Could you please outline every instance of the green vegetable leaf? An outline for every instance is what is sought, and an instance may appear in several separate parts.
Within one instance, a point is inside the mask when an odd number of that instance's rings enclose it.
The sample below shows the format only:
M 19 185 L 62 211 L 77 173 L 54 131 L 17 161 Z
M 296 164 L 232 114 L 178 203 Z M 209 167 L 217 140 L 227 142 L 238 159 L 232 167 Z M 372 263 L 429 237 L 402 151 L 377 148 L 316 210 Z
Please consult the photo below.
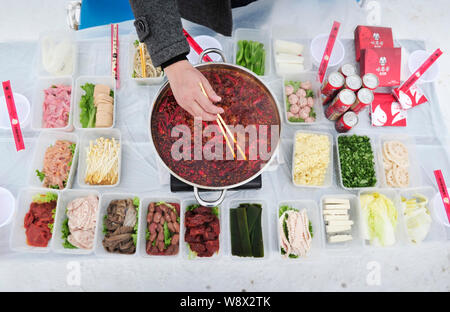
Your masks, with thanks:
M 69 146 L 72 156 L 75 154 L 76 146 L 76 144 L 74 143 Z
M 140 43 L 139 40 L 135 40 L 133 44 L 134 44 L 135 47 L 138 47 Z
M 59 189 L 59 185 L 50 185 L 49 188 L 54 189 Z
M 281 217 L 282 216 L 284 212 L 289 211 L 287 210 L 299 211 L 298 209 L 291 207 L 287 205 L 284 205 L 280 207 L 279 210 L 279 217 Z
M 136 247 L 137 243 L 137 234 L 131 234 L 131 236 L 133 240 L 133 243 Z
M 45 178 L 45 174 L 42 172 L 38 170 L 36 170 L 36 174 L 42 183 Z
M 110 94 L 109 94 L 113 99 L 114 97 L 114 91 L 112 90 L 110 90 Z
M 140 201 L 139 197 L 135 196 L 133 199 L 133 204 L 136 208 L 139 207 L 140 203 Z
M 64 240 L 62 244 L 64 248 L 69 249 L 77 249 L 77 247 L 71 244 L 67 239 L 70 234 L 70 232 L 68 224 L 69 219 L 67 218 L 65 218 L 62 224 L 61 233 L 62 231 L 62 239 Z
M 86 83 L 86 84 L 80 87 L 85 91 L 85 94 L 81 96 L 81 99 L 79 105 L 81 110 L 80 115 L 80 122 L 83 128 L 91 128 L 95 127 L 95 122 L 96 108 L 94 104 L 94 95 L 93 97 L 95 85 L 90 83 Z
M 50 192 L 45 193 L 47 194 L 37 194 L 32 197 L 32 201 L 36 203 L 49 203 L 58 199 L 58 195 L 56 193 Z
M 314 91 L 310 89 L 307 89 L 306 92 L 306 97 L 314 97 Z
M 166 221 L 163 226 L 164 237 L 164 241 L 165 247 L 166 249 L 169 245 L 170 247 L 171 241 L 172 239 L 171 234 Z

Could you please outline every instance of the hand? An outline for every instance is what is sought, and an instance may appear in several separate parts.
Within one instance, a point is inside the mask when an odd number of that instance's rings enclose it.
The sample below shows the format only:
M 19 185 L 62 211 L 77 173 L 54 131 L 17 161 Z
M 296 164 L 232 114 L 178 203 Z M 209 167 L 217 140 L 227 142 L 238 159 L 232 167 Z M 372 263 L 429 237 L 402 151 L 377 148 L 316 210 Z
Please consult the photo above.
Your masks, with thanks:
M 175 98 L 178 104 L 192 115 L 195 117 L 200 117 L 206 121 L 213 121 L 217 119 L 217 114 L 221 114 L 225 111 L 222 108 L 218 107 L 211 102 L 219 102 L 221 99 L 214 91 L 206 78 L 186 60 L 182 60 L 166 67 L 164 71 L 167 76 Z M 200 84 L 201 83 L 205 90 L 207 97 L 203 94 Z

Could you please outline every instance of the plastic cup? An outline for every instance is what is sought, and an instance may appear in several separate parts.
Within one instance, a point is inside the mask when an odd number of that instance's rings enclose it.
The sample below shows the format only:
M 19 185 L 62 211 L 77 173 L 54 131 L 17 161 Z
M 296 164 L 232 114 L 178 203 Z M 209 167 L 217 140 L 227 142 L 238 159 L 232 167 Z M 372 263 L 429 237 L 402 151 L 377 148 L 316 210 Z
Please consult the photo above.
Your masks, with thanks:
M 200 46 L 203 50 L 205 50 L 209 48 L 216 48 L 220 50 L 223 50 L 222 46 L 219 41 L 214 38 L 210 36 L 204 35 L 200 35 L 202 36 L 198 36 L 194 37 L 194 39 Z M 191 64 L 197 64 L 199 60 L 199 53 L 198 55 L 195 51 L 191 46 L 189 54 L 188 53 L 187 58 Z M 222 60 L 220 55 L 216 53 L 211 53 L 207 55 L 209 55 L 213 61 L 217 62 Z
M 310 51 L 313 61 L 314 65 L 319 66 L 322 60 L 323 55 L 329 38 L 329 34 L 320 34 L 311 40 Z M 342 43 L 339 39 L 336 39 L 335 44 L 327 67 L 333 67 L 339 65 L 343 60 L 345 55 L 345 51 L 344 47 Z
M 447 227 L 450 227 L 450 223 L 446 213 L 446 211 L 442 201 L 441 193 L 437 193 L 434 198 L 432 203 L 434 208 L 435 213 L 437 217 L 440 222 L 441 223 Z M 448 192 L 450 192 L 450 189 L 448 189 Z
M 426 60 L 432 53 L 430 53 L 424 50 L 416 50 L 409 55 L 408 62 L 408 67 L 410 74 L 413 74 Z M 424 72 L 422 76 L 419 78 L 418 83 L 426 83 L 435 81 L 437 79 L 439 72 L 439 66 L 436 61 L 428 70 Z
M 17 93 L 13 93 L 14 100 L 19 121 L 22 128 L 26 126 L 29 120 L 30 110 L 30 103 L 26 97 L 21 94 Z M 6 130 L 11 128 L 9 116 L 7 109 L 0 109 L 0 129 Z M 6 108 L 6 100 L 3 94 L 0 98 L 0 108 Z
M 7 225 L 11 221 L 14 214 L 15 206 L 15 199 L 14 197 L 9 190 L 0 187 L 0 228 Z

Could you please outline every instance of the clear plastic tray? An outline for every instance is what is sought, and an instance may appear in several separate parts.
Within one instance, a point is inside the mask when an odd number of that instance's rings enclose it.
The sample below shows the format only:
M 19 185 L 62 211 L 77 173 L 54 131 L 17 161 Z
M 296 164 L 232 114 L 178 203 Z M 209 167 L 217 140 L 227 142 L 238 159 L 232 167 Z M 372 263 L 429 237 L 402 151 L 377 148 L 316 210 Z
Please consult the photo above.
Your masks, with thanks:
M 322 222 L 323 227 L 322 238 L 322 242 L 326 250 L 330 252 L 337 253 L 345 252 L 346 254 L 350 252 L 350 250 L 356 250 L 362 247 L 363 243 L 363 239 L 361 235 L 360 224 L 360 210 L 359 197 L 353 194 L 347 194 L 328 194 L 321 197 L 320 202 L 320 214 Z M 323 215 L 324 205 L 324 200 L 327 198 L 333 198 L 348 199 L 350 202 L 349 219 L 353 221 L 354 223 L 351 228 L 351 234 L 353 239 L 350 241 L 338 243 L 328 243 L 328 236 L 326 232 L 326 227 Z
M 72 77 L 68 76 L 62 76 L 58 77 L 42 77 L 38 78 L 36 86 L 34 92 L 32 106 L 32 113 L 31 128 L 35 131 L 47 130 L 51 130 L 72 131 L 73 129 L 72 121 L 73 117 L 73 81 Z M 71 93 L 70 102 L 69 117 L 68 122 L 66 126 L 61 128 L 44 128 L 42 123 L 43 115 L 43 106 L 45 95 L 44 90 L 49 88 L 53 85 L 70 85 L 72 90 Z
M 433 204 L 433 199 L 437 192 L 436 190 L 431 187 L 418 187 L 416 188 L 411 188 L 403 189 L 399 191 L 399 195 L 397 199 L 398 203 L 397 203 L 402 215 L 402 225 L 407 238 L 408 245 L 418 246 L 425 243 L 436 242 L 446 242 L 446 230 L 444 226 L 440 223 Z M 428 199 L 428 203 L 427 207 L 429 211 L 432 221 L 429 232 L 425 239 L 419 244 L 411 242 L 409 238 L 406 226 L 405 219 L 403 215 L 404 209 L 401 200 L 402 196 L 408 199 L 412 198 L 416 194 L 420 194 L 426 196 Z
M 117 98 L 116 85 L 114 79 L 110 76 L 80 76 L 76 81 L 75 85 L 75 89 L 73 91 L 73 124 L 75 129 L 90 130 L 97 130 L 114 128 L 116 120 L 117 108 Z M 87 83 L 98 84 L 103 84 L 108 86 L 114 91 L 113 112 L 113 123 L 111 127 L 99 128 L 83 128 L 80 122 L 80 111 L 81 113 L 80 104 L 81 96 L 85 94 L 85 91 L 80 87 Z
M 74 32 L 70 31 L 51 31 L 43 33 L 39 36 L 38 45 L 38 51 L 37 55 L 38 65 L 38 76 L 57 76 L 59 75 L 54 75 L 46 71 L 43 65 L 42 58 L 42 50 L 45 38 L 49 38 L 56 43 L 60 43 L 64 40 L 69 40 L 72 46 L 73 54 L 73 67 L 71 72 L 65 75 L 75 75 L 77 70 L 78 62 L 78 48 Z
M 276 212 L 277 224 L 277 252 L 280 258 L 291 261 L 310 261 L 319 258 L 322 251 L 323 245 L 323 240 L 322 238 L 323 234 L 322 219 L 320 215 L 319 207 L 317 205 L 316 201 L 310 200 L 286 200 L 278 203 Z M 308 217 L 311 222 L 312 226 L 313 234 L 311 247 L 306 257 L 302 257 L 294 258 L 284 257 L 281 253 L 281 246 L 279 217 L 279 210 L 282 205 L 287 205 L 300 211 L 305 208 L 308 216 Z
M 292 157 L 291 164 L 292 162 L 291 175 L 292 182 L 296 187 L 313 188 L 330 188 L 333 184 L 333 174 L 334 170 L 333 165 L 333 137 L 330 133 L 312 131 L 304 130 L 299 130 L 294 133 L 292 152 Z M 327 170 L 325 175 L 324 184 L 320 186 L 296 184 L 294 180 L 294 166 L 295 152 L 295 148 L 296 140 L 295 140 L 297 133 L 315 134 L 319 135 L 323 135 L 328 137 L 330 142 L 330 149 L 329 162 Z
M 362 208 L 359 204 L 360 211 L 359 212 L 359 223 L 360 235 L 363 241 L 363 246 L 369 248 L 383 248 L 381 249 L 395 248 L 405 245 L 406 235 L 403 225 L 402 226 L 403 220 L 401 210 L 398 204 L 397 191 L 392 189 L 382 188 L 367 188 L 359 191 L 358 196 L 359 201 L 360 196 L 364 194 L 372 193 L 376 192 L 386 196 L 387 197 L 392 200 L 396 209 L 397 209 L 398 216 L 397 221 L 398 219 L 397 225 L 395 231 L 395 235 L 396 241 L 394 245 L 388 246 L 383 246 L 371 245 L 369 241 L 364 238 L 364 222 L 363 217 L 361 213 Z
M 139 219 L 139 229 L 138 248 L 138 252 L 141 257 L 148 258 L 158 258 L 174 260 L 182 257 L 181 247 L 184 243 L 184 237 L 181 236 L 182 228 L 184 225 L 184 215 L 181 210 L 181 202 L 179 199 L 162 195 L 163 196 L 158 197 L 154 196 L 150 197 L 144 197 L 141 201 L 141 207 L 139 211 L 140 216 Z M 147 254 L 146 249 L 146 243 L 147 221 L 148 207 L 150 203 L 155 202 L 159 202 L 164 201 L 170 203 L 176 203 L 180 204 L 180 231 L 179 250 L 178 254 L 174 255 L 151 255 Z
M 337 154 L 338 174 L 339 182 L 341 187 L 346 190 L 351 191 L 355 191 L 373 188 L 379 187 L 381 178 L 381 173 L 380 173 L 382 169 L 380 168 L 378 152 L 379 151 L 378 146 L 378 142 L 375 136 L 369 134 L 363 133 L 356 133 L 354 134 L 338 134 L 336 137 L 336 150 Z M 374 186 L 368 187 L 359 187 L 351 188 L 345 187 L 342 180 L 342 176 L 340 160 L 339 147 L 339 137 L 344 136 L 353 136 L 351 135 L 364 136 L 369 137 L 371 144 L 374 157 L 373 162 L 374 160 L 374 167 L 377 181 Z
M 103 246 L 102 242 L 104 238 L 103 227 L 104 218 L 107 213 L 107 209 L 112 200 L 118 200 L 126 199 L 130 198 L 133 199 L 136 197 L 140 197 L 136 194 L 128 193 L 103 193 L 101 199 L 96 231 L 96 240 L 94 244 L 95 252 L 96 256 L 107 257 L 126 257 L 124 256 L 132 257 L 138 255 L 137 249 L 139 245 L 141 227 L 139 226 L 140 222 L 140 213 L 141 205 L 139 205 L 138 210 L 138 228 L 137 235 L 136 250 L 134 254 L 126 254 L 114 253 L 106 251 Z
M 320 95 L 320 83 L 316 79 L 316 73 L 312 72 L 305 72 L 294 75 L 288 75 L 283 78 L 283 101 L 284 105 L 283 107 L 285 120 L 287 124 L 294 126 L 310 126 L 315 125 L 322 122 L 324 119 L 323 105 L 321 104 Z M 302 122 L 292 122 L 288 120 L 287 113 L 287 108 L 288 106 L 285 89 L 285 81 L 302 81 L 300 82 L 310 81 L 312 84 L 312 89 L 314 93 L 314 103 L 313 107 L 316 114 L 316 118 L 315 122 L 310 123 Z
M 121 174 L 121 164 L 123 145 L 122 147 L 121 132 L 117 129 L 99 129 L 95 131 L 85 131 L 82 135 L 80 142 L 79 148 L 80 152 L 80 160 L 78 166 L 78 184 L 82 187 L 88 187 L 105 188 L 118 186 L 120 184 Z M 120 145 L 118 169 L 118 179 L 116 184 L 110 185 L 92 185 L 85 183 L 86 167 L 87 148 L 89 148 L 89 142 L 101 137 L 108 138 L 112 139 L 113 138 L 119 141 Z
M 272 55 L 270 35 L 270 31 L 268 30 L 238 28 L 233 32 L 232 38 L 234 38 L 233 47 L 232 63 L 236 65 L 236 57 L 238 49 L 238 41 L 243 40 L 248 40 L 257 41 L 263 44 L 266 53 L 265 60 L 265 71 L 262 77 L 266 77 L 270 76 L 272 71 L 271 66 Z
M 69 203 L 73 200 L 77 198 L 84 197 L 91 195 L 97 196 L 99 199 L 99 207 L 101 206 L 101 201 L 102 201 L 100 193 L 94 190 L 66 190 L 61 193 L 60 200 L 56 211 L 55 222 L 53 236 L 53 241 L 51 247 L 53 251 L 57 253 L 68 254 L 84 255 L 94 253 L 95 243 L 97 239 L 97 234 L 95 235 L 94 242 L 94 248 L 87 250 L 78 248 L 74 249 L 64 248 L 63 245 L 64 240 L 62 238 L 62 234 L 61 230 L 63 221 L 67 218 L 66 209 Z M 96 229 L 101 222 L 99 220 L 99 208 L 97 212 L 97 218 Z M 96 234 L 96 230 L 94 231 Z
M 268 215 L 268 210 L 269 208 L 267 204 L 264 200 L 250 199 L 247 200 L 243 199 L 238 199 L 228 202 L 228 208 L 225 212 L 225 223 L 224 231 L 227 231 L 226 239 L 227 241 L 227 250 L 230 256 L 233 260 L 240 261 L 252 261 L 265 260 L 269 259 L 271 255 L 270 242 L 270 235 Z M 253 257 L 241 257 L 232 255 L 231 238 L 231 234 L 230 209 L 235 208 L 244 203 L 260 204 L 262 207 L 262 212 L 261 221 L 262 231 L 264 250 L 264 256 L 259 258 Z
M 387 185 L 384 167 L 383 144 L 388 141 L 399 141 L 403 143 L 407 147 L 410 165 L 408 170 L 410 177 L 410 183 L 408 187 L 417 187 L 422 185 L 421 173 L 416 156 L 415 140 L 408 135 L 402 134 L 391 134 L 379 136 L 380 141 L 378 155 L 380 165 L 381 173 L 381 186 L 387 188 L 397 188 Z
M 180 216 L 180 220 L 181 224 L 180 229 L 180 252 L 183 258 L 185 259 L 199 261 L 206 261 L 217 260 L 221 258 L 226 252 L 225 248 L 227 246 L 225 241 L 226 237 L 224 232 L 225 232 L 227 228 L 224 221 L 226 217 L 221 206 L 218 207 L 219 209 L 220 235 L 219 233 L 219 252 L 210 257 L 198 257 L 198 256 L 191 258 L 189 256 L 189 250 L 188 243 L 184 240 L 185 232 L 185 223 L 184 216 L 187 207 L 194 204 L 199 204 L 194 200 L 183 200 L 181 207 L 182 220 Z
M 137 38 L 133 36 L 130 36 L 130 40 L 128 44 L 129 48 L 129 60 L 128 64 L 129 68 L 128 77 L 133 81 L 139 84 L 144 85 L 157 85 L 161 84 L 164 80 L 165 76 L 164 71 L 162 76 L 153 78 L 134 78 L 132 77 L 134 69 L 134 56 L 135 50 L 134 43 Z
M 42 171 L 45 153 L 48 147 L 54 144 L 58 140 L 67 140 L 75 143 L 76 145 L 75 152 L 73 156 L 72 163 L 68 176 L 68 178 L 65 189 L 70 189 L 72 186 L 75 173 L 77 167 L 79 146 L 80 141 L 77 134 L 72 133 L 52 131 L 46 131 L 41 132 L 37 140 L 36 146 L 36 150 L 35 150 L 29 177 L 28 182 L 29 186 L 44 188 L 42 183 L 36 174 L 36 170 Z
M 26 241 L 26 231 L 24 227 L 24 220 L 25 216 L 29 211 L 33 196 L 37 194 L 45 194 L 48 192 L 56 193 L 58 197 L 56 209 L 58 210 L 61 202 L 61 192 L 58 190 L 52 190 L 41 188 L 36 188 L 33 187 L 20 190 L 16 203 L 16 211 L 13 220 L 12 230 L 10 238 L 10 248 L 15 251 L 23 252 L 46 253 L 50 251 L 50 247 L 55 239 L 55 225 L 52 237 L 49 241 L 47 247 L 39 247 L 29 246 Z M 56 216 L 53 223 L 56 224 Z

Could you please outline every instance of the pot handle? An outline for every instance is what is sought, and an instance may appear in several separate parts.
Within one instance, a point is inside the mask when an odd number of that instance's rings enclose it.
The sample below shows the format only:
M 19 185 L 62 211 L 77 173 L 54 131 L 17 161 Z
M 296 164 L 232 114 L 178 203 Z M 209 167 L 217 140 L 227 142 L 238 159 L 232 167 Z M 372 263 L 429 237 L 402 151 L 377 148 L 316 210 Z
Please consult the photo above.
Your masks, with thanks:
M 225 189 L 221 190 L 221 192 L 220 196 L 217 200 L 213 201 L 208 201 L 204 200 L 200 197 L 199 190 L 195 185 L 194 188 L 194 195 L 198 203 L 203 206 L 208 207 L 214 207 L 220 205 L 223 201 L 225 197 L 227 190 Z
M 203 63 L 203 60 L 204 56 L 210 53 L 216 53 L 220 55 L 222 59 L 222 62 L 226 63 L 226 59 L 224 54 L 222 50 L 215 48 L 207 48 L 209 49 L 205 49 L 199 56 L 199 59 L 197 64 L 199 64 Z

